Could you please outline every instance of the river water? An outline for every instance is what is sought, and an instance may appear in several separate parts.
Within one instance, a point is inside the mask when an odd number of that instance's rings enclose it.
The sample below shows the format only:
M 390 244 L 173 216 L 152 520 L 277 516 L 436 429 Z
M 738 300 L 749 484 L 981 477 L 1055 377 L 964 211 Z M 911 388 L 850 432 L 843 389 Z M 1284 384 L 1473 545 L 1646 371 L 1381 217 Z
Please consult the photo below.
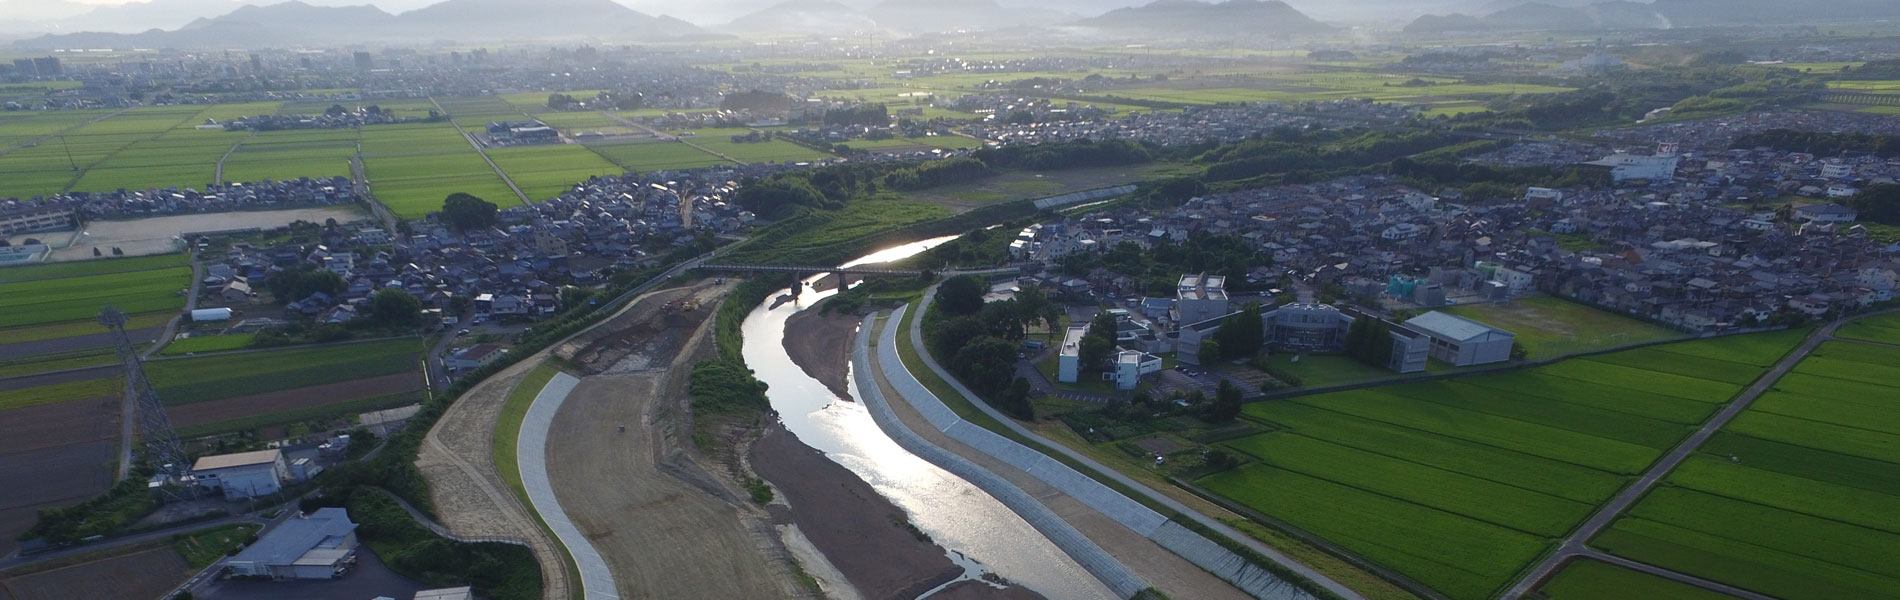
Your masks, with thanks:
M 782 346 L 788 317 L 837 292 L 815 292 L 807 286 L 794 301 L 772 306 L 785 289 L 773 293 L 743 322 L 744 358 L 757 377 L 769 385 L 768 398 L 787 428 L 804 442 L 858 475 L 896 505 L 907 511 L 912 522 L 950 552 L 951 558 L 966 567 L 966 578 L 991 572 L 1057 600 L 1110 600 L 1115 596 L 1040 533 L 1006 507 L 970 483 L 906 451 L 884 434 L 861 403 L 838 397 L 792 362 Z M 903 259 L 950 240 L 955 236 L 921 241 L 876 252 L 844 264 L 854 266 Z M 855 398 L 859 393 L 855 381 L 849 380 L 849 393 Z

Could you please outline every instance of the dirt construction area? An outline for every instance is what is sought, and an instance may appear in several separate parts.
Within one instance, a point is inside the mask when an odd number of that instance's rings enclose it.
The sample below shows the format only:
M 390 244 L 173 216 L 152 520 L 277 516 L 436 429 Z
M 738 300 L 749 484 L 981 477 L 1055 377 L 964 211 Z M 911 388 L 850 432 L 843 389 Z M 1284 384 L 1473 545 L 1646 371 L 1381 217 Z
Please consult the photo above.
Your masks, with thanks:
M 35 482 L 31 485 L 12 486 L 6 494 L 0 494 L 0 556 L 12 552 L 18 543 L 15 538 L 33 524 L 40 509 L 74 503 L 104 491 L 113 481 L 118 429 L 116 425 L 120 398 L 113 397 L 78 400 L 0 411 L 0 482 Z
M 539 527 L 523 504 L 514 496 L 494 466 L 492 448 L 497 420 L 506 398 L 520 380 L 543 358 L 535 355 L 516 364 L 469 390 L 444 413 L 419 447 L 417 465 L 428 482 L 439 522 L 460 537 L 496 537 L 528 541 L 541 565 L 544 600 L 569 600 L 569 583 L 565 560 L 552 537 Z
M 711 355 L 710 329 L 715 305 L 731 286 L 701 286 L 651 293 L 614 320 L 554 351 L 582 366 L 587 375 L 562 404 L 551 425 L 547 452 L 549 477 L 566 514 L 609 564 L 621 598 L 791 598 L 804 596 L 767 513 L 749 502 L 731 481 L 719 476 L 727 467 L 704 461 L 692 448 L 692 426 L 688 414 L 687 376 L 695 359 Z

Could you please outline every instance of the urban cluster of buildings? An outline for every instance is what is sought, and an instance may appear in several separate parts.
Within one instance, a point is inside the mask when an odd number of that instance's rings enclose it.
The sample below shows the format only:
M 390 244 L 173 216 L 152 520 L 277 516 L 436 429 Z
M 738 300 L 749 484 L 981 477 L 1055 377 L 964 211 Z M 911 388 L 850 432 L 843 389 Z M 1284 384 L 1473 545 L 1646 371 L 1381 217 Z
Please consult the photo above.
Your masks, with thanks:
M 255 130 L 259 131 L 305 129 L 348 129 L 362 126 L 420 122 L 425 119 L 417 117 L 400 117 L 391 112 L 375 111 L 363 108 L 347 110 L 334 114 L 292 115 L 255 115 L 230 120 L 215 124 L 227 130 Z
M 1284 127 L 1318 127 L 1341 126 L 1364 120 L 1392 121 L 1413 113 L 1412 109 L 1366 101 L 1348 100 L 1292 105 L 1269 103 L 1217 108 L 1193 108 L 1177 112 L 1134 112 L 1120 117 L 1069 119 L 1068 114 L 1091 115 L 1106 112 L 1086 105 L 1071 102 L 1056 109 L 1052 103 L 1019 99 L 1008 101 L 998 99 L 990 102 L 974 101 L 952 105 L 971 107 L 986 106 L 975 110 L 991 111 L 993 118 L 970 126 L 966 130 L 973 136 L 999 144 L 1038 143 L 1086 139 L 1096 141 L 1119 139 L 1170 145 L 1191 144 L 1207 141 L 1237 141 Z M 1008 117 L 1020 109 L 1047 116 L 1049 120 L 1024 123 L 1009 123 Z

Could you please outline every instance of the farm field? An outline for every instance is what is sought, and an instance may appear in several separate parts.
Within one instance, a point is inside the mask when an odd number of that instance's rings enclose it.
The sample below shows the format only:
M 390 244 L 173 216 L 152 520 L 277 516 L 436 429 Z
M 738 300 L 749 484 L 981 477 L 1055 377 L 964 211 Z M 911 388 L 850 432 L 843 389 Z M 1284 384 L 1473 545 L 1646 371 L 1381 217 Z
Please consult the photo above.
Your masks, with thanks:
M 671 141 L 645 143 L 599 144 L 587 146 L 596 153 L 630 172 L 642 172 L 698 168 L 731 163 L 687 144 Z
M 224 180 L 234 182 L 253 182 L 267 180 L 289 180 L 305 177 L 318 178 L 350 175 L 347 161 L 355 155 L 359 136 L 357 129 L 343 130 L 309 130 L 260 132 L 243 140 L 226 160 L 224 167 Z
M 0 345 L 41 346 L 65 338 L 106 334 L 108 330 L 89 319 L 50 324 L 16 327 L 0 329 Z M 134 341 L 139 341 L 137 331 L 161 328 L 178 313 L 174 310 L 131 314 L 126 327 L 127 332 L 133 335 Z M 72 348 L 61 348 L 48 350 L 32 350 L 25 354 L 37 354 L 67 350 Z M 20 353 L 8 353 L 9 356 L 16 356 Z M 144 338 L 149 341 L 151 336 Z
M 116 424 L 122 389 L 115 379 L 104 380 L 113 387 L 88 395 L 66 395 L 50 403 L 24 407 L 0 409 L 0 476 L 10 481 L 35 481 L 36 485 L 15 487 L 0 506 L 0 553 L 10 552 L 17 543 L 16 536 L 32 525 L 37 509 L 69 504 L 102 492 L 113 482 L 118 431 Z
M 470 97 L 434 98 L 440 104 L 454 123 L 466 129 L 482 129 L 490 121 L 525 120 L 527 116 L 521 107 L 513 105 L 499 97 L 491 96 Z M 547 95 L 543 92 L 538 103 L 545 103 Z
M 1837 330 L 1836 337 L 1896 345 L 1900 345 L 1900 313 L 1884 315 L 1866 318 L 1846 324 Z
M 92 320 L 101 308 L 112 304 L 128 314 L 177 310 L 184 306 L 185 298 L 177 292 L 190 286 L 190 269 L 183 267 L 0 284 L 0 328 Z
M 1487 598 L 1683 438 L 1752 379 L 1789 348 L 1757 343 L 1731 360 L 1706 359 L 1630 366 L 1622 353 L 1604 355 L 1602 360 L 1575 359 L 1533 369 L 1307 396 L 1247 405 L 1244 416 L 1276 430 L 1224 443 L 1249 459 L 1243 466 L 1200 478 L 1200 486 L 1343 547 L 1457 600 Z M 1677 343 L 1660 347 L 1720 345 L 1728 339 Z M 1775 338 L 1792 346 L 1796 338 Z
M 175 356 L 196 353 L 218 352 L 242 349 L 248 346 L 255 336 L 254 334 L 236 334 L 232 335 L 220 335 L 198 336 L 174 340 L 164 346 L 159 354 L 165 356 Z
M 414 338 L 326 346 L 153 361 L 146 366 L 148 374 L 161 399 L 168 405 L 182 405 L 328 384 L 337 382 L 416 372 L 421 346 Z
M 1571 562 L 1537 590 L 1547 600 L 1621 600 L 1633 598 L 1666 598 L 1676 600 L 1733 600 L 1730 596 L 1595 560 L 1582 559 Z
M 1679 332 L 1556 297 L 1538 296 L 1509 302 L 1459 305 L 1438 309 L 1443 312 L 1467 318 L 1513 332 L 1530 359 L 1542 359 L 1650 342 L 1687 337 Z
M 1831 340 L 1822 344 L 1638 503 L 1589 543 L 1596 548 L 1624 557 L 1789 600 L 1859 597 L 1892 597 L 1900 593 L 1900 564 L 1891 560 L 1892 549 L 1900 546 L 1900 419 L 1894 410 L 1900 396 L 1900 349 Z
M 531 200 L 541 201 L 553 198 L 580 182 L 597 175 L 615 175 L 623 173 L 624 169 L 579 145 L 554 145 L 546 146 L 489 149 L 487 154 Z
M 761 163 L 818 161 L 833 157 L 831 154 L 808 148 L 783 140 L 776 140 L 740 143 L 731 141 L 729 137 L 705 137 L 692 140 L 693 144 L 709 151 L 727 156 L 739 161 L 750 163 Z
M 0 268 L 0 283 L 11 283 L 35 280 L 116 273 L 187 265 L 191 257 L 184 252 L 140 257 L 110 258 L 70 262 L 19 266 Z
M 447 123 L 382 126 L 365 130 L 362 134 L 361 148 L 366 176 L 370 179 L 372 192 L 378 200 L 402 218 L 419 218 L 440 209 L 445 198 L 455 192 L 469 193 L 504 207 L 519 205 L 519 199 L 466 139 Z

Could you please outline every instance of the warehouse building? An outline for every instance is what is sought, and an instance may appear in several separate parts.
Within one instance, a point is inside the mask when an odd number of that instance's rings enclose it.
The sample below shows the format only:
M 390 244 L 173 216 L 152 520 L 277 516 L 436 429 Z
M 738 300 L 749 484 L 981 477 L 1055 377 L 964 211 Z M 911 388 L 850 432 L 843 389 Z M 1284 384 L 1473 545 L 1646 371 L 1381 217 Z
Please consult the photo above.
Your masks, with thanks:
M 258 451 L 201 457 L 193 466 L 192 471 L 199 486 L 221 491 L 227 500 L 236 500 L 273 494 L 278 492 L 284 482 L 290 479 L 289 468 L 280 450 L 270 449 Z
M 307 515 L 291 519 L 271 530 L 255 543 L 231 559 L 227 564 L 234 575 L 270 578 L 276 580 L 305 579 L 329 579 L 337 577 L 354 564 L 357 545 L 356 524 L 351 521 L 344 508 L 326 507 Z
M 1433 311 L 1408 320 L 1403 325 L 1407 328 L 1430 338 L 1429 357 L 1456 366 L 1481 365 L 1509 360 L 1515 336 L 1510 332 L 1464 318 L 1437 311 Z

